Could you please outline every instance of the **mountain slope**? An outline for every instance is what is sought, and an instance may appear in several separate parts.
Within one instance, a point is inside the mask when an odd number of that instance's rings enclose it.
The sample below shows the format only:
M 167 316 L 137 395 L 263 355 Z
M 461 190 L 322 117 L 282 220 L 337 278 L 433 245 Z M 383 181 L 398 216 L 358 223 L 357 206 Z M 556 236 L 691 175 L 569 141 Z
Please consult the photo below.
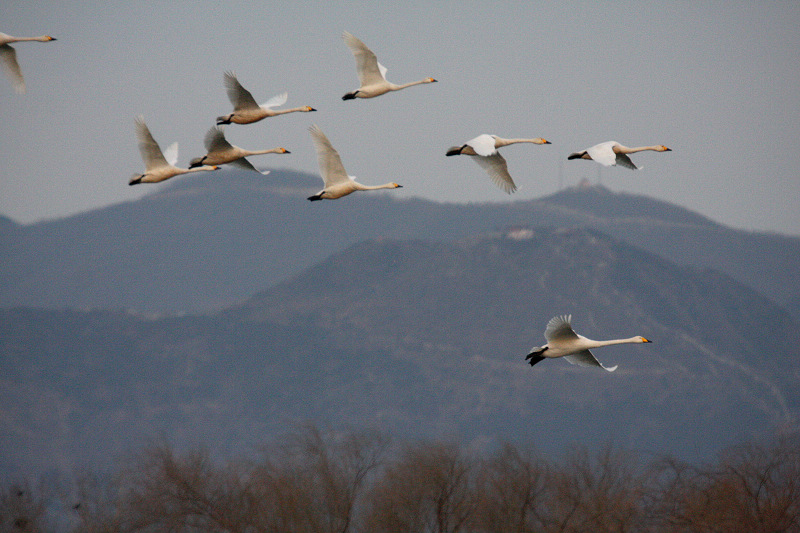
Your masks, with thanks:
M 534 201 L 499 204 L 444 204 L 405 198 L 401 195 L 363 194 L 332 202 L 306 202 L 305 196 L 319 187 L 318 177 L 286 171 L 274 171 L 267 177 L 227 171 L 210 176 L 195 176 L 162 185 L 144 199 L 46 223 L 7 228 L 0 235 L 0 248 L 5 260 L 0 263 L 0 306 L 20 305 L 59 308 L 127 308 L 150 312 L 195 312 L 223 308 L 291 276 L 363 239 L 385 238 L 451 241 L 512 226 L 593 227 L 680 264 L 714 268 L 730 275 L 800 314 L 800 238 L 744 232 L 723 227 L 687 210 L 648 198 L 612 192 L 600 187 L 576 188 Z
M 153 319 L 120 312 L 88 312 L 17 309 L 0 311 L 0 405 L 6 406 L 0 421 L 1 470 L 47 468 L 55 461 L 64 469 L 103 459 L 162 434 L 180 446 L 202 442 L 219 454 L 244 451 L 306 419 L 329 427 L 375 427 L 402 439 L 446 436 L 486 446 L 505 440 L 524 441 L 552 453 L 574 444 L 598 445 L 610 441 L 642 451 L 669 452 L 688 458 L 707 457 L 727 444 L 782 431 L 796 431 L 800 406 L 797 321 L 777 305 L 725 275 L 709 270 L 683 267 L 594 230 L 537 228 L 528 233 L 480 237 L 453 243 L 385 239 L 359 243 L 236 306 L 211 315 Z M 551 315 L 571 312 L 576 331 L 592 338 L 626 337 L 642 333 L 655 343 L 609 347 L 594 352 L 603 363 L 620 366 L 616 373 L 571 366 L 563 360 L 544 361 L 532 368 L 523 361 L 529 347 L 543 343 L 542 332 Z

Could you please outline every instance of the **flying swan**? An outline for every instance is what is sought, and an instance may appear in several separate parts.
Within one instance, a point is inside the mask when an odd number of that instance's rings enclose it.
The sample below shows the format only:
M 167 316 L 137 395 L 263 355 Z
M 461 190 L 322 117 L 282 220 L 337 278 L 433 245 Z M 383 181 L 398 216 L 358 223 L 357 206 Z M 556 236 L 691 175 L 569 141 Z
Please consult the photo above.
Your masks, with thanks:
M 567 160 L 578 159 L 594 160 L 604 166 L 612 166 L 619 165 L 632 170 L 640 169 L 630 159 L 627 154 L 650 150 L 658 152 L 673 151 L 662 145 L 637 147 L 631 148 L 622 145 L 615 141 L 610 141 L 601 143 L 579 152 L 574 152 L 568 156 Z
M 395 189 L 403 186 L 393 183 L 375 186 L 366 186 L 355 181 L 355 177 L 349 176 L 346 172 L 339 155 L 320 128 L 315 124 L 308 128 L 317 152 L 319 168 L 324 184 L 324 188 L 316 194 L 307 198 L 310 202 L 325 199 L 337 199 L 357 191 L 384 189 Z
M 253 166 L 245 157 L 249 156 L 274 153 L 281 154 L 286 154 L 291 153 L 283 147 L 261 150 L 247 150 L 231 144 L 225 139 L 223 126 L 214 126 L 207 133 L 204 139 L 204 143 L 207 153 L 205 156 L 193 158 L 190 162 L 189 169 L 194 168 L 204 165 L 221 165 L 229 163 L 243 169 L 255 171 L 265 175 L 269 174 L 269 171 L 260 171 Z
M 354 91 L 348 93 L 343 96 L 341 100 L 351 100 L 357 98 L 371 98 L 379 96 L 391 91 L 395 91 L 416 85 L 436 82 L 437 80 L 431 77 L 421 80 L 398 85 L 387 81 L 385 77 L 387 69 L 377 61 L 376 55 L 360 40 L 345 30 L 342 35 L 344 41 L 355 57 L 357 72 L 360 83 L 360 87 Z
M 239 83 L 235 73 L 229 71 L 224 73 L 224 83 L 226 87 L 228 97 L 234 107 L 233 113 L 217 117 L 217 125 L 234 123 L 241 124 L 247 124 L 256 122 L 265 118 L 295 112 L 312 112 L 317 110 L 312 107 L 308 106 L 277 110 L 271 108 L 285 104 L 288 98 L 287 92 L 274 96 L 262 105 L 257 104 L 251 93 Z
M 177 161 L 178 153 L 178 146 L 175 142 L 167 148 L 166 153 L 162 153 L 161 149 L 154 139 L 145 123 L 144 119 L 141 115 L 135 118 L 135 126 L 141 158 L 145 164 L 145 172 L 141 174 L 134 174 L 129 181 L 130 186 L 142 183 L 155 183 L 163 181 L 178 175 L 195 172 L 218 170 L 218 166 L 202 166 L 197 168 L 185 169 L 174 166 Z
M 554 317 L 548 322 L 544 335 L 548 342 L 544 346 L 534 347 L 526 357 L 531 366 L 547 358 L 563 357 L 570 363 L 585 367 L 598 366 L 609 372 L 613 372 L 618 367 L 605 367 L 595 358 L 589 349 L 618 344 L 631 343 L 648 343 L 652 342 L 639 335 L 631 338 L 600 341 L 592 340 L 575 333 L 571 326 L 571 315 Z
M 498 148 L 517 143 L 552 144 L 543 138 L 523 139 L 505 139 L 494 135 L 482 134 L 460 146 L 454 146 L 448 149 L 446 156 L 463 155 L 477 156 L 474 160 L 484 169 L 495 184 L 509 194 L 515 192 L 517 188 L 508 171 L 506 159 L 497 151 Z
M 26 85 L 19 65 L 17 61 L 15 49 L 9 43 L 31 41 L 46 42 L 55 41 L 56 39 L 48 35 L 44 35 L 36 37 L 16 37 L 0 32 L 0 62 L 2 62 L 4 69 L 14 85 L 16 93 L 23 94 L 26 92 Z

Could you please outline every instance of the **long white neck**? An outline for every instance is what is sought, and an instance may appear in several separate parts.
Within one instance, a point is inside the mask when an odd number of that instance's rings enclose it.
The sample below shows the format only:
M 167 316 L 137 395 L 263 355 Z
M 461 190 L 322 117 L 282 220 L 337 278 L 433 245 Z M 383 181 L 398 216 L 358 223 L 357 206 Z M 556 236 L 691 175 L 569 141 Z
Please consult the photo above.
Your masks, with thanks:
M 390 90 L 394 91 L 421 84 L 431 83 L 431 78 L 426 78 L 426 79 L 410 82 L 403 84 L 398 85 L 394 84 L 390 84 Z
M 247 156 L 267 154 L 274 153 L 286 153 L 286 150 L 282 148 L 271 148 L 273 149 L 257 150 L 253 151 L 247 150 L 243 150 Z
M 272 110 L 270 109 L 269 111 L 271 115 L 280 115 L 295 112 L 307 112 L 313 110 L 307 106 L 301 106 L 303 107 L 289 108 L 288 109 Z
M 534 138 L 530 139 L 522 138 L 507 139 L 495 137 L 495 148 L 498 148 L 509 145 L 519 143 L 545 144 L 546 142 L 543 138 Z
M 389 183 L 381 185 L 372 186 L 366 185 L 356 182 L 354 182 L 357 190 L 368 190 L 389 189 L 393 189 L 398 187 L 396 183 Z
M 46 35 L 34 37 L 18 37 L 14 38 L 14 42 L 33 41 L 44 42 L 48 42 L 55 39 L 51 37 Z
M 625 339 L 618 339 L 599 341 L 588 339 L 590 345 L 589 348 L 594 348 L 612 345 L 631 343 L 642 343 L 641 339 L 638 337 L 633 337 Z
M 662 146 L 658 145 L 654 146 L 628 147 L 627 147 L 620 145 L 619 150 L 618 148 L 618 153 L 629 154 L 638 152 L 651 150 L 652 151 L 664 151 Z

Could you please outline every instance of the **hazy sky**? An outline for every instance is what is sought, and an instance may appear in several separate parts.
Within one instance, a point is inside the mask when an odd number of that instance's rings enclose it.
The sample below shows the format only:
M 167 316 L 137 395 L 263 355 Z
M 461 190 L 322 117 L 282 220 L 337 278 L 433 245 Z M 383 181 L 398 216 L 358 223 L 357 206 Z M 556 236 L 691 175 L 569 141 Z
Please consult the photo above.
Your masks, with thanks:
M 690 208 L 731 226 L 800 235 L 800 2 L 632 2 L 628 3 L 526 2 L 347 2 L 160 2 L 4 1 L 0 4 L 0 31 L 17 36 L 53 35 L 57 42 L 15 44 L 28 87 L 27 95 L 17 95 L 5 76 L 0 77 L 0 213 L 24 223 L 61 216 L 137 198 L 165 184 L 127 186 L 128 176 L 143 169 L 134 135 L 133 118 L 141 112 L 161 147 L 179 141 L 179 166 L 203 152 L 202 139 L 215 117 L 231 110 L 221 79 L 225 70 L 234 70 L 259 103 L 282 91 L 289 91 L 288 107 L 311 105 L 319 112 L 276 117 L 251 125 L 227 127 L 229 141 L 249 149 L 285 146 L 291 155 L 252 158 L 259 168 L 283 167 L 318 173 L 316 158 L 307 128 L 316 121 L 340 152 L 347 170 L 368 185 L 396 181 L 405 187 L 386 194 L 455 202 L 512 201 L 541 197 L 587 177 L 614 190 L 648 195 Z M 470 158 L 445 158 L 446 149 L 483 133 L 512 137 L 546 137 L 552 146 L 514 145 L 503 150 L 520 190 L 510 197 L 497 188 Z M 399 83 L 433 76 L 440 81 L 369 100 L 341 101 L 341 95 L 358 87 L 353 57 L 341 39 L 343 29 L 352 32 L 372 48 L 388 70 L 387 79 Z M 644 170 L 602 169 L 593 162 L 565 160 L 569 153 L 608 139 L 630 145 L 667 144 L 673 153 L 646 152 L 632 157 Z M 176 179 L 225 179 L 225 170 L 212 175 Z

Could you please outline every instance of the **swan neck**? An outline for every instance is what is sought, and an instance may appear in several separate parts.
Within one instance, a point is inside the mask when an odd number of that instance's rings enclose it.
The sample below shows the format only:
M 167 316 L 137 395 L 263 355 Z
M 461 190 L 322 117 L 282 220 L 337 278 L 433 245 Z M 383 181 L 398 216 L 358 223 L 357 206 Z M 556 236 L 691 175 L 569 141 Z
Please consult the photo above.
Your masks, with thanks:
M 631 338 L 621 339 L 616 339 L 600 341 L 593 341 L 594 345 L 593 347 L 600 347 L 620 344 L 633 343 L 637 343 L 640 341 L 635 336 Z
M 621 146 L 618 153 L 629 154 L 644 151 L 650 150 L 655 151 L 660 151 L 660 146 L 650 146 L 632 147 L 632 148 Z
M 395 183 L 387 183 L 387 184 L 371 186 L 362 184 L 354 181 L 358 190 L 367 190 L 390 189 L 396 188 Z
M 532 143 L 537 144 L 541 141 L 538 139 L 516 138 L 507 139 L 496 137 L 495 140 L 495 149 L 500 147 L 518 143 Z

